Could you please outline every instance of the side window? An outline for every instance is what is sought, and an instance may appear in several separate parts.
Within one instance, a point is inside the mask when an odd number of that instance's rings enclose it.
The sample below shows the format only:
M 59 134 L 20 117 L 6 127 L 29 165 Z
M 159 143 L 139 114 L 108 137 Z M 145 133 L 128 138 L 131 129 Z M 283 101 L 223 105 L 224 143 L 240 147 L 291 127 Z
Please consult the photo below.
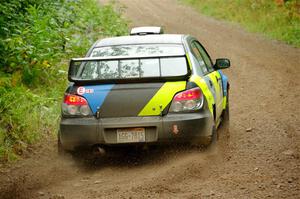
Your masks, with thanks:
M 192 42 L 191 45 L 191 50 L 194 55 L 196 58 L 202 71 L 204 74 L 208 73 L 208 71 L 205 65 L 205 63 L 200 53 L 200 52 L 197 47 L 195 42 Z
M 213 66 L 213 65 L 209 56 L 205 50 L 198 42 L 194 41 L 193 44 L 194 42 L 201 55 L 204 61 L 209 72 L 210 72 L 214 71 Z

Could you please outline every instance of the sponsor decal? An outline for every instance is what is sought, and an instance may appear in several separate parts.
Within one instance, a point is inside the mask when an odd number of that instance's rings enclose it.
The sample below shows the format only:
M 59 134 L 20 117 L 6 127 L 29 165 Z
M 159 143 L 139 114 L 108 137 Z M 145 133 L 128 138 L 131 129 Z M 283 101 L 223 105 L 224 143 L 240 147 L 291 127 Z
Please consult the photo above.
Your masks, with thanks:
M 77 94 L 82 95 L 85 93 L 85 87 L 78 87 L 77 90 Z
M 85 93 L 90 94 L 94 93 L 94 90 L 92 89 L 87 89 L 86 88 Z
M 82 95 L 86 93 L 87 94 L 89 94 L 94 93 L 94 89 L 87 89 L 84 87 L 78 87 L 77 90 L 77 94 Z

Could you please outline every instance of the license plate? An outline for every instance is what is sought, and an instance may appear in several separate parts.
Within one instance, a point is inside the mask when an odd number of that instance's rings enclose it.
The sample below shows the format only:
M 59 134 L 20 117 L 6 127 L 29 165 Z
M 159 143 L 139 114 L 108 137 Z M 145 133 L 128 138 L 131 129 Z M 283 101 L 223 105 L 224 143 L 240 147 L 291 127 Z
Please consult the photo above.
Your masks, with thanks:
M 128 143 L 141 142 L 145 142 L 145 129 L 143 128 L 129 128 L 127 129 L 117 129 L 117 142 L 120 143 Z

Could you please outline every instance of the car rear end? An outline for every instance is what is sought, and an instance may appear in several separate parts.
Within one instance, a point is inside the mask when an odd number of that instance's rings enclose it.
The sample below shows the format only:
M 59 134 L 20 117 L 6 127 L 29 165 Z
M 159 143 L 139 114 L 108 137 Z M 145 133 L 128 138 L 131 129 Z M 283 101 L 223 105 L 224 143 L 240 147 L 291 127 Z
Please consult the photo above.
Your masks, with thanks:
M 66 150 L 72 150 L 82 146 L 90 147 L 96 145 L 133 145 L 156 144 L 180 142 L 196 142 L 209 136 L 212 130 L 213 120 L 202 91 L 196 84 L 188 81 L 192 73 L 183 44 L 173 44 L 142 44 L 95 47 L 90 53 L 90 57 L 71 60 L 69 72 L 69 79 L 72 83 L 67 90 L 62 105 L 62 113 L 59 138 L 61 146 Z

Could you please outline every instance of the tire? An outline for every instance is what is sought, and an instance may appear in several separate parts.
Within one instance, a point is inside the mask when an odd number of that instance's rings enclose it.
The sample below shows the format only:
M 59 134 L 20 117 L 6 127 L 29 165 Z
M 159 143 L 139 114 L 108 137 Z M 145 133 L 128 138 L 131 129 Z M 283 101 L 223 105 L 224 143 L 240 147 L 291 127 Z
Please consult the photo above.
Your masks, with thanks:
M 229 94 L 229 90 L 227 90 L 227 94 L 226 109 L 223 111 L 222 116 L 222 121 L 220 126 L 219 133 L 220 138 L 225 144 L 228 143 L 229 143 L 230 135 L 229 128 L 230 130 L 230 117 Z
M 194 145 L 201 148 L 207 148 L 214 145 L 217 141 L 217 130 L 214 124 L 212 127 L 212 134 L 208 136 L 200 138 L 202 139 L 196 144 Z
M 229 123 L 230 115 L 229 100 L 229 90 L 227 90 L 227 97 L 226 106 L 225 110 L 223 114 L 223 123 Z
M 68 153 L 63 149 L 61 142 L 60 137 L 60 132 L 58 132 L 57 147 L 57 151 L 59 156 L 64 156 Z
M 214 124 L 212 131 L 211 143 L 209 144 L 215 144 L 217 142 L 218 136 L 217 130 Z

